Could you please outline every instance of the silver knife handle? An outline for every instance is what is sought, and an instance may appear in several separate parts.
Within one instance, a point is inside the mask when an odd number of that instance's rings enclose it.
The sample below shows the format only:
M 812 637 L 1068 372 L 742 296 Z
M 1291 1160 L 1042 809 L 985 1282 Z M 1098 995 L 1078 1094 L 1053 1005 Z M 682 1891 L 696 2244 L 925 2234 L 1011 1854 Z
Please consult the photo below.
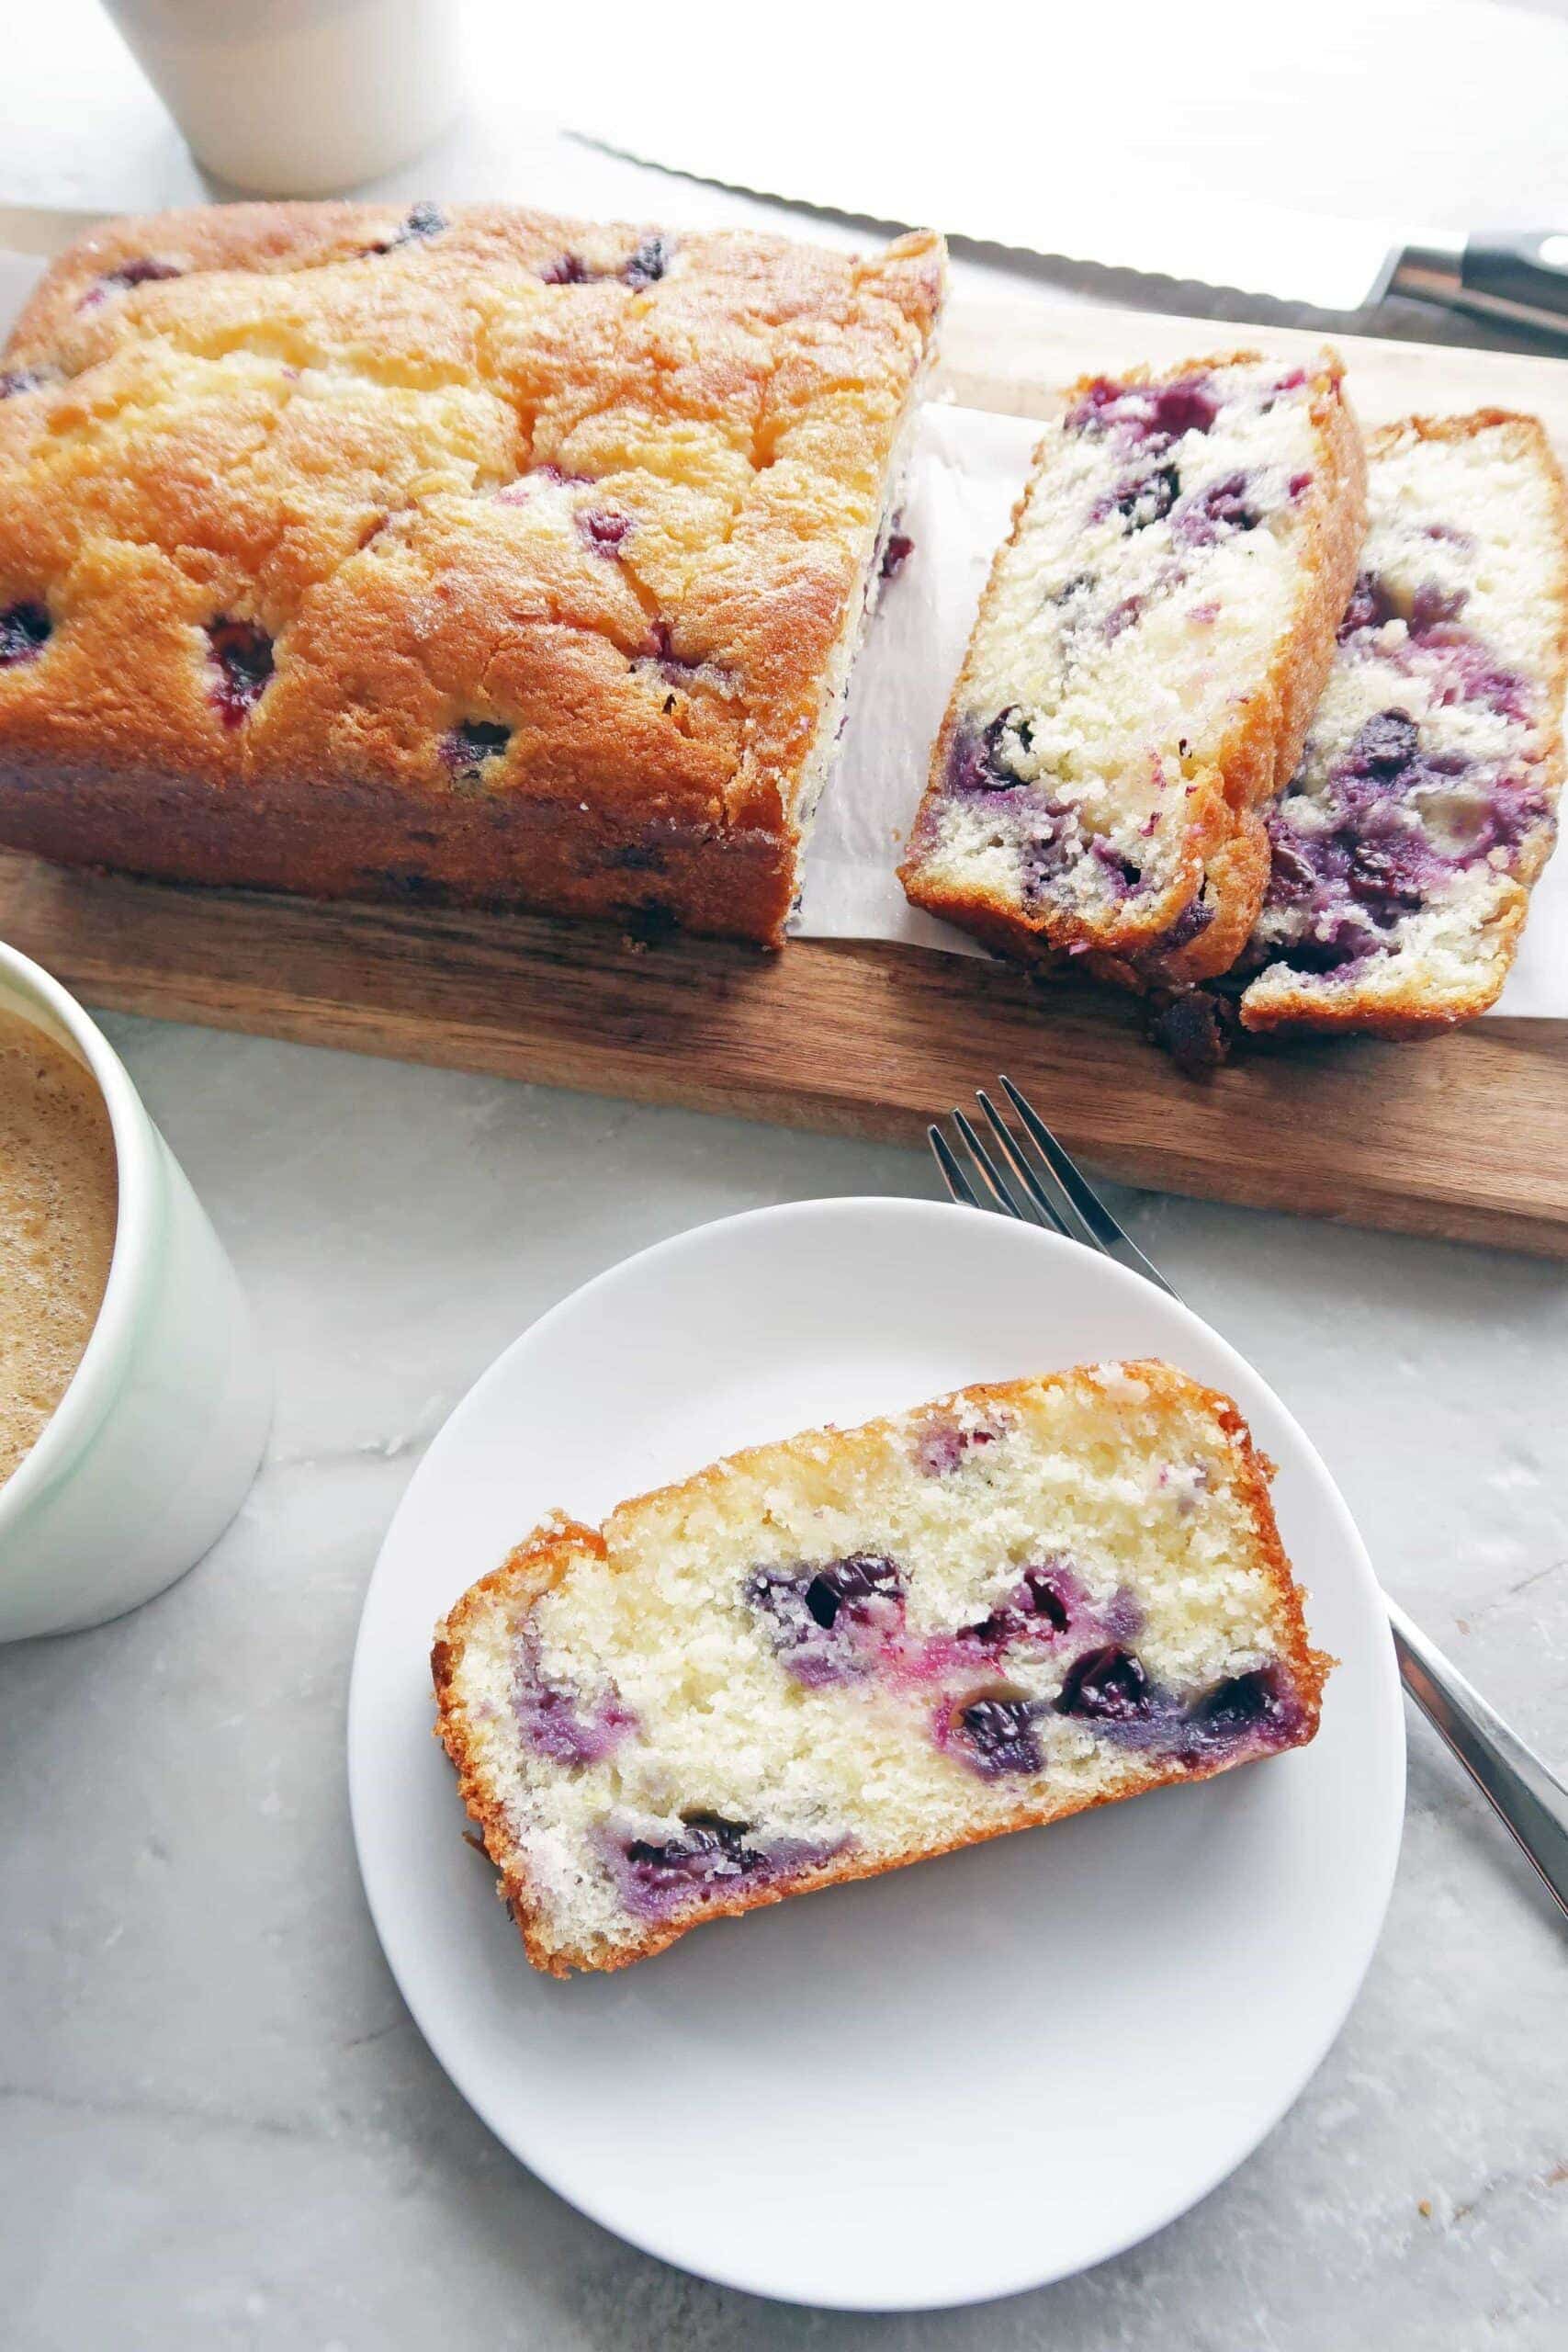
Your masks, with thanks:
M 1387 289 L 1568 342 L 1568 233 L 1558 232 L 1502 232 L 1450 239 L 1437 239 L 1405 247 L 1396 261 Z
M 1568 1914 L 1568 1787 L 1517 1737 L 1392 1600 L 1386 1600 L 1403 1680 L 1409 1693 L 1494 1807 L 1564 1912 Z

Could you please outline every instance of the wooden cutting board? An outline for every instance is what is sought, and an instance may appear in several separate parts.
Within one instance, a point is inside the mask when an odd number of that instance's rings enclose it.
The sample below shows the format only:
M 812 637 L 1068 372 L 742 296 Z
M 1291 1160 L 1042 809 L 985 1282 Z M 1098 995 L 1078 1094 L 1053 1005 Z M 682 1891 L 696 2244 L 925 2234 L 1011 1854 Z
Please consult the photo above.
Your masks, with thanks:
M 1423 1046 L 1324 1042 L 1257 1048 L 1202 1084 L 1185 1080 L 1142 1041 L 1132 1001 L 1077 984 L 1043 984 L 1000 966 L 880 944 L 795 941 L 779 956 L 721 943 L 675 939 L 639 949 L 599 925 L 288 900 L 73 874 L 0 854 L 0 936 L 45 964 L 91 1004 L 849 1134 L 916 1142 L 929 1121 L 1006 1069 L 1093 1170 L 1161 1189 L 1568 1258 L 1568 1023 L 1489 1021 Z M 1053 389 L 1084 371 L 1201 354 L 1255 339 L 1281 352 L 1314 346 L 1316 336 L 1094 309 L 1005 310 L 955 303 L 946 329 L 942 386 L 965 404 L 1031 416 L 1050 413 Z M 1498 404 L 1539 413 L 1568 456 L 1568 366 L 1560 361 L 1340 337 L 1363 420 Z

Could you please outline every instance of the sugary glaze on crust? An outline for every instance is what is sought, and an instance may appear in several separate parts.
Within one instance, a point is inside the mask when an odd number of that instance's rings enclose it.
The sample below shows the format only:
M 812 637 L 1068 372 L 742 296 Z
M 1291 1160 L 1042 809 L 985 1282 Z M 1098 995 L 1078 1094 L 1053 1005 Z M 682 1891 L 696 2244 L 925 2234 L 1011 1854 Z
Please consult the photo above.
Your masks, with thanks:
M 531 1962 L 547 1973 L 619 1968 L 661 1950 L 694 1925 L 924 1858 L 1311 1739 L 1330 1661 L 1312 1649 L 1268 1494 L 1271 1472 L 1232 1401 L 1162 1364 L 1138 1362 L 971 1388 L 893 1419 L 754 1449 L 620 1508 L 600 1530 L 558 1516 L 461 1598 L 436 1632 L 433 1657 L 438 1725 Z M 763 1644 L 756 1685 L 730 1694 L 744 1729 L 716 1734 L 726 1752 L 767 1718 L 769 1672 L 797 1707 L 782 1734 L 815 1769 L 829 1771 L 834 1738 L 849 1736 L 848 1776 L 876 1775 L 895 1810 L 911 1722 L 917 1804 L 924 1770 L 941 1799 L 933 1828 L 876 1851 L 868 1840 L 784 1835 L 773 1865 L 671 1913 L 582 1910 L 579 1892 L 556 1870 L 553 1826 L 525 1815 L 527 1773 L 583 1804 L 573 1851 L 594 1850 L 617 1804 L 647 1804 L 649 1785 L 696 1768 L 681 1760 L 679 1718 L 724 1703 L 701 1680 L 719 1605 L 696 1610 L 676 1555 L 720 1541 L 728 1520 L 750 1510 L 785 1548 L 796 1510 L 831 1544 L 835 1498 L 874 1488 L 891 1454 L 919 1466 L 920 1496 L 976 1524 L 998 1505 L 998 1446 L 1067 1431 L 1086 1467 L 1097 1457 L 1123 1505 L 1128 1471 L 1146 1474 L 1149 1544 L 1174 1544 L 1180 1572 L 1147 1585 L 1142 1615 L 1127 1588 L 1054 1560 L 1047 1580 L 1071 1603 L 1071 1624 L 1035 1621 L 1028 1639 L 973 1626 L 959 1636 L 917 1625 L 914 1585 L 895 1634 L 885 1610 L 874 1635 L 892 1648 L 836 1654 L 818 1620 L 769 1617 L 776 1575 L 752 1576 L 746 1589 L 785 1663 Z M 1109 1728 L 1104 1756 L 1069 1758 L 1027 1780 L 977 1776 L 931 1748 L 925 1731 L 933 1692 L 942 1724 L 953 1690 L 996 1690 L 1000 1670 L 1046 1690 L 1112 1654 L 1094 1645 L 1122 1637 L 1200 1678 L 1261 1661 L 1288 1705 L 1261 1745 L 1256 1724 L 1234 1744 L 1114 1747 L 1130 1726 Z M 653 1657 L 618 1654 L 618 1675 L 587 1697 L 591 1630 L 607 1609 L 655 1611 L 631 1623 Z M 552 1709 L 544 1750 L 563 1764 L 528 1762 L 520 1708 L 538 1709 L 541 1690 Z M 637 1716 L 660 1679 L 683 1694 L 661 1732 Z M 853 1712 L 884 1705 L 887 1672 L 905 1713 L 897 1737 Z M 568 1656 L 551 1603 L 578 1611 L 576 1650 Z M 1002 1513 L 987 1539 L 1006 1559 Z M 735 1560 L 725 1553 L 716 1576 L 728 1591 Z M 953 1657 L 978 1636 L 980 1664 Z M 850 1635 L 872 1643 L 874 1611 Z M 756 1527 L 735 1531 L 743 1560 Z M 942 1573 L 933 1548 L 926 1583 Z M 677 1792 L 657 1797 L 673 1817 Z
M 874 572 L 893 460 L 931 343 L 942 283 L 941 241 L 917 234 L 863 260 L 768 238 L 585 224 L 507 207 L 240 205 L 117 222 L 77 243 L 47 272 L 0 361 L 0 841 L 52 857 L 204 882 L 613 913 L 654 906 L 692 927 L 777 942 L 793 896 L 801 825 L 830 751 L 830 708 Z M 6 616 L 20 614 L 20 658 L 6 659 Z
M 1477 1016 L 1497 1001 L 1525 923 L 1530 890 L 1551 852 L 1563 765 L 1562 707 L 1568 679 L 1568 494 L 1539 420 L 1490 410 L 1449 419 L 1413 417 L 1378 432 L 1369 443 L 1371 515 L 1359 581 L 1296 779 L 1269 816 L 1275 844 L 1273 878 L 1242 968 L 1257 974 L 1239 1000 L 1247 1030 L 1365 1030 L 1392 1038 L 1420 1037 Z
M 998 553 L 967 655 L 933 752 L 931 779 L 900 877 L 910 899 L 1010 954 L 1048 969 L 1070 963 L 1131 988 L 1192 981 L 1227 968 L 1250 933 L 1269 874 L 1268 844 L 1259 811 L 1294 771 L 1310 716 L 1332 658 L 1335 628 L 1350 591 L 1364 513 L 1364 464 L 1359 430 L 1343 396 L 1341 362 L 1326 349 L 1313 370 L 1279 370 L 1280 386 L 1303 399 L 1311 458 L 1263 519 L 1284 529 L 1292 548 L 1293 584 L 1279 627 L 1258 662 L 1236 668 L 1223 641 L 1233 615 L 1199 598 L 1191 620 L 1213 635 L 1214 662 L 1230 692 L 1205 737 L 1181 738 L 1165 785 L 1182 793 L 1179 843 L 1154 884 L 1075 904 L 1047 891 L 1032 899 L 1013 875 L 940 851 L 944 812 L 966 729 L 984 724 L 1010 655 L 1001 606 L 1008 590 L 1032 586 L 1025 537 L 1036 500 L 1048 502 L 1073 456 L 1070 420 L 1109 393 L 1152 396 L 1266 366 L 1255 351 L 1186 361 L 1169 371 L 1129 370 L 1112 385 L 1084 379 L 1064 395 L 1064 417 L 1042 441 L 1008 541 Z M 1115 534 L 1117 511 L 1161 562 L 1149 603 L 1169 611 L 1168 582 L 1181 588 L 1183 507 L 1195 500 L 1175 478 L 1163 489 L 1155 511 L 1136 506 L 1134 481 L 1093 525 Z M 1045 581 L 1035 609 L 1054 608 L 1051 627 L 1064 645 L 1083 537 L 1068 533 L 1060 553 L 1071 578 Z M 1207 487 L 1233 492 L 1232 508 L 1250 533 L 1243 476 Z M 1109 828 L 1083 844 L 1123 857 L 1137 837 L 1122 840 Z M 1155 673 L 1154 691 L 1185 717 L 1179 683 Z M 1021 670 L 1029 666 L 1028 621 L 1014 639 Z M 1150 752 L 1158 768 L 1174 751 L 1168 744 Z M 1188 542 L 1201 546 L 1201 510 Z M 1108 616 L 1112 635 L 1128 604 Z M 1177 458 L 1196 446 L 1175 437 Z

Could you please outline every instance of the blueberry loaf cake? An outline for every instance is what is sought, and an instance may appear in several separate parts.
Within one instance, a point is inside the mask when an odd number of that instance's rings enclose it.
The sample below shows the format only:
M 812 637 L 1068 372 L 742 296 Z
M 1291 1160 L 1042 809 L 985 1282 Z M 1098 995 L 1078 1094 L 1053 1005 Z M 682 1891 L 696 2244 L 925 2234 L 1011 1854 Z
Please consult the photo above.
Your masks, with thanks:
M 895 525 L 896 482 L 942 296 L 941 241 L 917 234 L 862 260 L 764 237 L 587 225 L 515 209 L 241 204 L 118 222 L 80 242 L 47 272 L 0 358 L 0 842 L 50 857 L 192 881 L 623 915 L 645 908 L 699 930 L 777 942 L 793 899 L 801 840 L 829 765 L 852 656 Z
M 439 1728 L 533 1963 L 548 1973 L 618 1968 L 661 1949 L 700 1921 L 889 1868 L 1302 1744 L 1314 1736 L 1327 1660 L 1312 1650 L 1269 1499 L 1269 1469 L 1231 1402 L 1161 1363 L 1138 1362 L 965 1390 L 899 1417 L 754 1449 L 616 1510 L 600 1530 L 557 1520 L 464 1596 L 437 1631 L 434 1654 Z
M 1341 627 L 1337 656 L 1293 784 L 1269 812 L 1273 872 L 1245 965 L 1258 969 L 1240 999 L 1241 1022 L 1254 1031 L 1285 1024 L 1415 1034 L 1473 1016 L 1496 1001 L 1525 921 L 1530 887 L 1551 851 L 1562 760 L 1561 717 L 1568 660 L 1568 516 L 1562 477 L 1538 422 L 1491 412 L 1440 421 L 1414 418 L 1374 435 L 1370 447 L 1368 531 L 1358 583 Z
M 1100 975 L 1134 985 L 1205 978 L 1233 964 L 1257 916 L 1269 867 L 1260 808 L 1292 776 L 1352 584 L 1364 511 L 1364 461 L 1336 357 L 1325 351 L 1312 367 L 1288 367 L 1248 354 L 1077 384 L 1037 451 L 1033 474 L 995 565 L 939 740 L 902 877 L 909 899 L 1006 951 L 1048 966 L 1077 957 Z

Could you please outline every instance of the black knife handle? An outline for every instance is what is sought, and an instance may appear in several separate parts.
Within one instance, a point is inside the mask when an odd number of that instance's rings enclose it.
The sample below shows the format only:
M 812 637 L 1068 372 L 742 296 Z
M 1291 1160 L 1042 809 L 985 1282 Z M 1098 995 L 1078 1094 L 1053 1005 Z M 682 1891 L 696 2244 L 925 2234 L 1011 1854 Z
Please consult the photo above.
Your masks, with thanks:
M 1466 292 L 1542 311 L 1568 324 L 1568 236 L 1560 232 L 1506 232 L 1471 237 L 1465 247 L 1461 266 L 1461 281 Z
M 1463 312 L 1515 325 L 1568 342 L 1568 233 L 1549 232 L 1483 232 L 1450 243 L 1408 246 L 1398 257 L 1388 289 L 1438 303 Z

